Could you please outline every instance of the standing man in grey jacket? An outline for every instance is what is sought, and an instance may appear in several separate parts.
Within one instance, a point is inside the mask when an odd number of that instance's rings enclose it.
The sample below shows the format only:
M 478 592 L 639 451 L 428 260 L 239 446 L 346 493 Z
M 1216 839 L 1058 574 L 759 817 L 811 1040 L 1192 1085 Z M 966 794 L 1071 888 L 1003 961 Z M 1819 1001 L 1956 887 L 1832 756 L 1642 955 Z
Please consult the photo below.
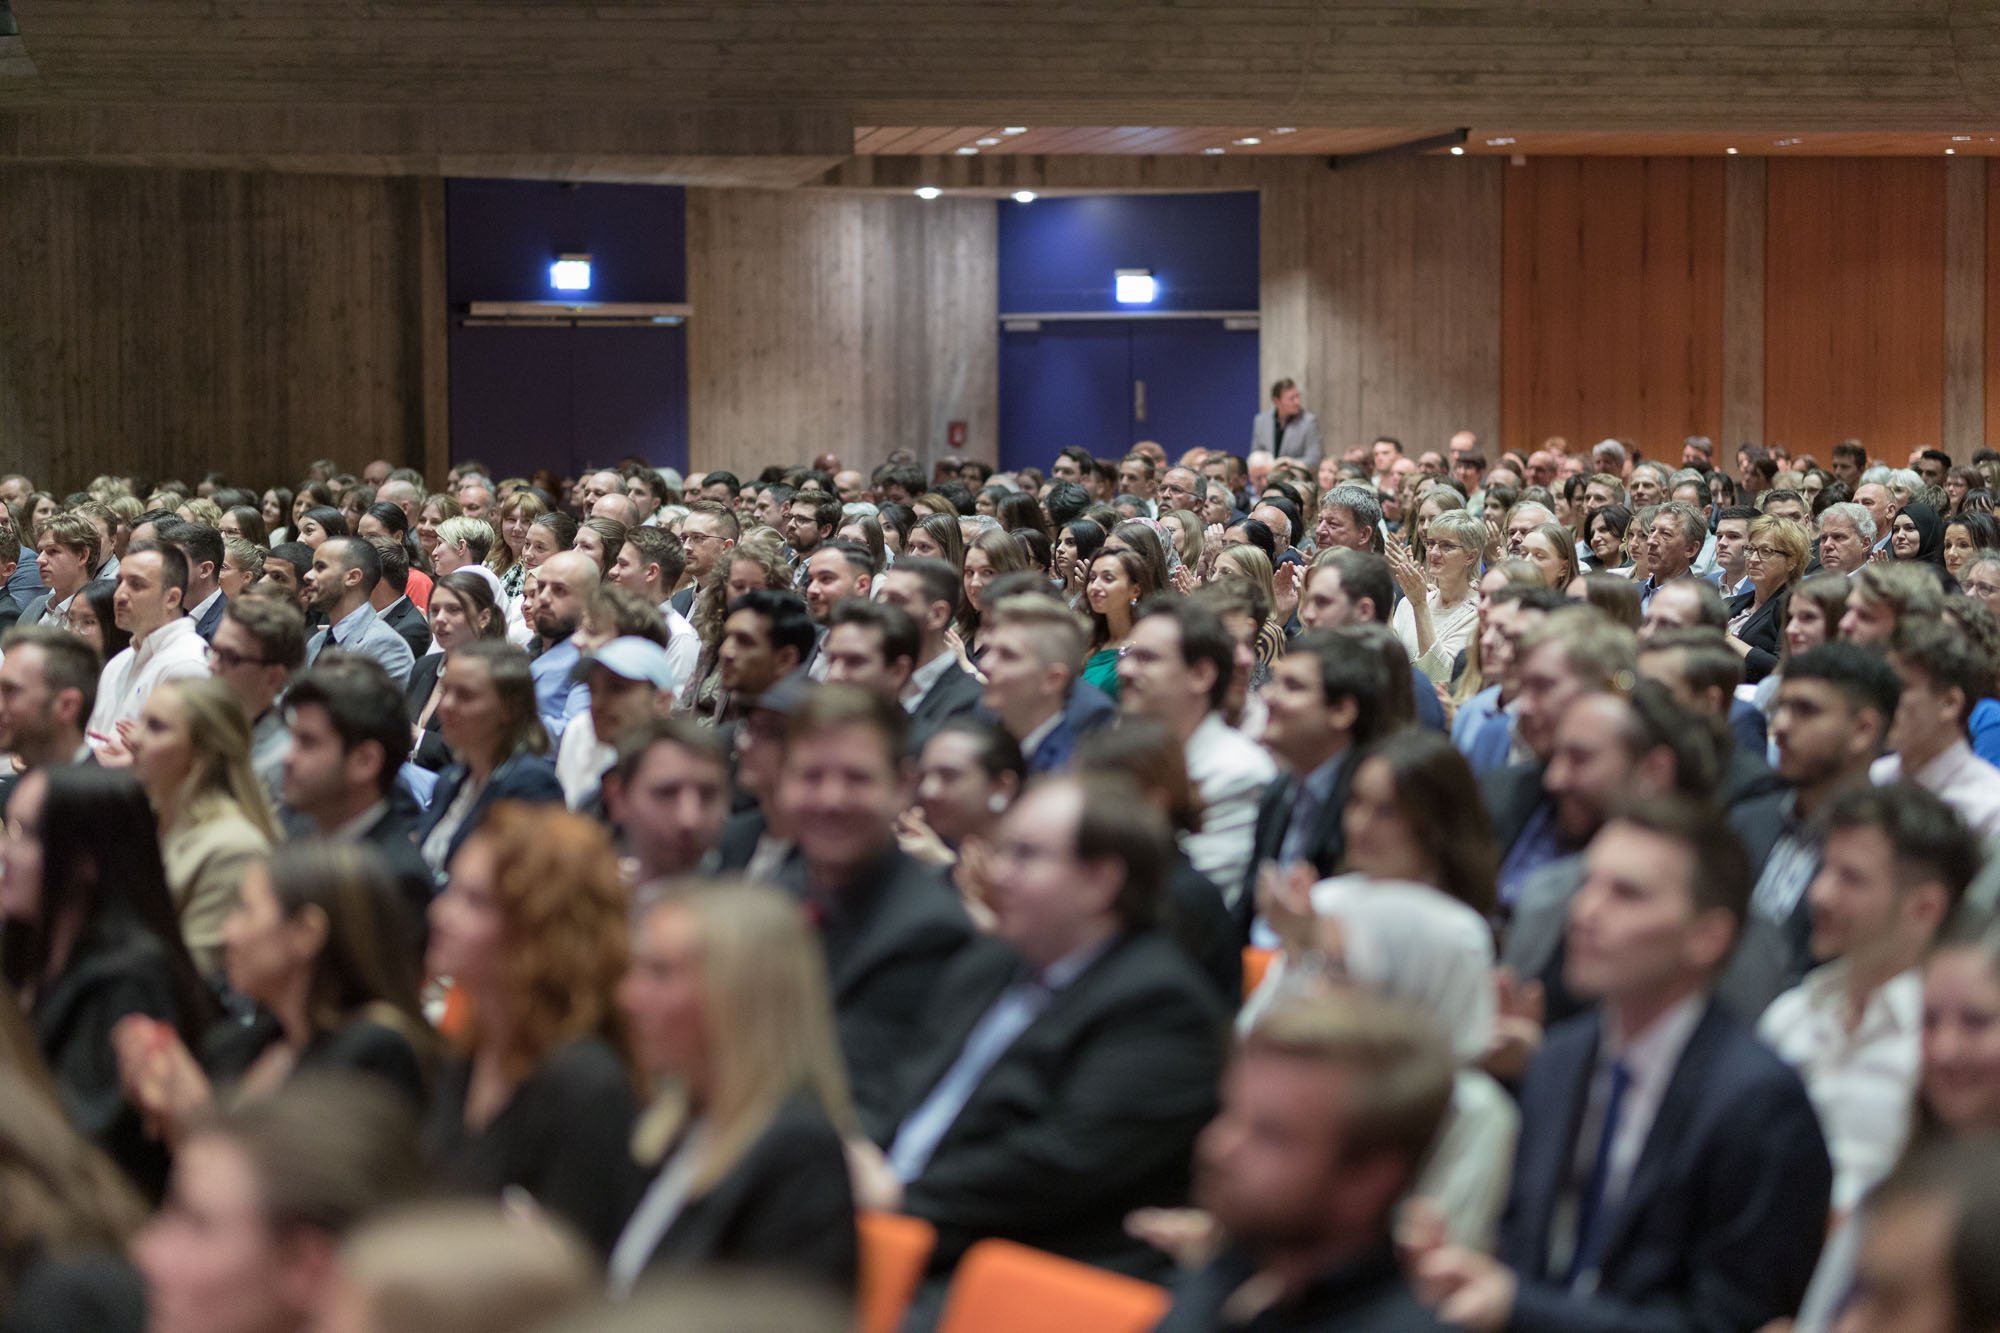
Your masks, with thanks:
M 1279 458 L 1297 458 L 1309 467 L 1316 466 L 1322 454 L 1317 422 L 1313 414 L 1303 409 L 1301 395 L 1296 382 L 1288 377 L 1274 383 L 1271 392 L 1272 406 L 1254 417 L 1251 451 L 1264 450 Z

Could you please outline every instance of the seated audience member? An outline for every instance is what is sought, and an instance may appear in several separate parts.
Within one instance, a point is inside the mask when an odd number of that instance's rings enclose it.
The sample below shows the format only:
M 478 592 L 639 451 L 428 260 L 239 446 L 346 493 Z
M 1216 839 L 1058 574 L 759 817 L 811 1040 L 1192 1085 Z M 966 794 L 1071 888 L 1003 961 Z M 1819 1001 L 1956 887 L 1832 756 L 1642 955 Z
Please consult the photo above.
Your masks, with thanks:
M 250 765 L 267 797 L 275 803 L 280 797 L 283 765 L 290 739 L 279 698 L 303 663 L 306 645 L 303 619 L 295 606 L 274 596 L 254 595 L 230 600 L 224 607 L 219 625 L 209 639 L 208 659 L 213 676 L 234 694 L 251 724 Z
M 1742 1012 L 1760 1012 L 1770 998 L 1800 981 L 1810 966 L 1811 911 L 1808 888 L 1820 869 L 1820 850 L 1815 821 L 1843 791 L 1868 783 L 1869 767 L 1880 751 L 1898 707 L 1901 683 L 1877 652 L 1846 643 L 1830 643 L 1789 658 L 1773 711 L 1771 733 L 1777 752 L 1776 770 L 1787 786 L 1781 793 L 1739 806 L 1731 820 L 1759 871 L 1750 902 L 1751 918 L 1776 926 L 1783 944 L 1784 970 L 1767 978 L 1762 999 L 1752 990 L 1735 991 Z
M 1851 578 L 1867 565 L 1878 534 L 1874 518 L 1859 504 L 1843 502 L 1830 505 L 1818 515 L 1817 555 L 1822 570 Z
M 1876 784 L 1910 781 L 1943 800 L 1987 847 L 2000 843 L 2000 770 L 1973 753 L 1967 735 L 1973 706 L 1993 692 L 1994 665 L 1963 632 L 1938 621 L 1912 620 L 1903 623 L 1887 647 L 1888 662 L 1901 683 L 1900 697 L 1885 742 L 1892 752 L 1872 764 L 1869 775 Z
M 1923 619 L 1935 620 L 1944 609 L 1944 594 L 1936 579 L 1915 564 L 1876 560 L 1851 577 L 1850 590 L 1838 628 L 1840 639 L 1851 644 L 1885 647 L 1903 622 Z
M 220 970 L 223 923 L 236 904 L 237 887 L 247 866 L 280 837 L 263 787 L 250 768 L 248 720 L 234 694 L 221 682 L 206 678 L 168 681 L 152 693 L 129 743 L 132 772 L 145 790 L 158 818 L 167 880 L 184 939 L 205 976 Z
M 425 1104 L 431 1039 L 418 1002 L 418 959 L 399 920 L 395 887 L 377 854 L 357 846 L 312 842 L 279 847 L 266 862 L 252 863 L 244 875 L 238 904 L 225 925 L 230 991 L 257 1007 L 249 1021 L 215 1024 L 196 1059 L 169 1024 L 135 1014 L 121 1021 L 113 1039 L 123 1085 L 151 1128 L 170 1144 L 177 1144 L 214 1107 L 219 1084 L 237 1101 L 268 1094 L 305 1070 L 334 1070 L 371 1076 L 406 1098 L 413 1111 Z
M 1205 1333 L 1220 1328 L 1429 1330 L 1439 1328 L 1413 1294 L 1396 1256 L 1393 1234 L 1398 1207 L 1421 1173 L 1453 1096 L 1453 1065 L 1445 1045 L 1429 1026 L 1405 1010 L 1350 993 L 1292 1000 L 1269 1011 L 1240 1042 L 1223 1079 L 1220 1111 L 1199 1137 L 1196 1196 L 1227 1238 L 1227 1247 L 1203 1268 L 1183 1279 L 1159 1333 Z
M 1117 706 L 1101 691 L 1078 676 L 1085 643 L 1085 621 L 1053 599 L 1034 595 L 997 599 L 988 615 L 987 650 L 981 666 L 986 678 L 981 705 L 1015 738 L 1033 775 L 1065 769 L 1081 736 L 1115 718 Z
M 85 515 L 69 512 L 52 515 L 32 538 L 35 549 L 25 553 L 19 566 L 37 575 L 45 587 L 23 605 L 16 623 L 21 627 L 42 626 L 61 629 L 78 593 L 91 579 L 102 558 L 101 539 L 96 527 Z
M 123 1094 L 110 1053 L 111 1030 L 128 1013 L 169 1021 L 186 1043 L 198 1043 L 215 1009 L 183 941 L 160 858 L 151 807 L 131 775 L 90 766 L 44 766 L 25 775 L 10 796 L 0 903 L 9 945 L 0 960 L 72 1125 L 107 1152 L 154 1198 L 165 1182 L 165 1156 Z M 127 836 L 106 838 L 108 829 L 124 829 Z
M 1362 623 L 1388 624 L 1394 600 L 1394 582 L 1386 559 L 1373 553 L 1342 548 L 1319 554 L 1303 572 L 1297 611 L 1298 623 L 1305 629 L 1334 629 Z M 1413 665 L 1410 670 L 1418 724 L 1441 730 L 1445 727 L 1444 713 L 1436 689 L 1428 676 Z
M 335 647 L 371 658 L 383 667 L 399 690 L 407 685 L 416 655 L 402 634 L 383 621 L 370 600 L 382 579 L 381 557 L 372 544 L 362 538 L 334 537 L 319 546 L 304 584 L 310 606 L 322 616 L 325 626 L 307 644 L 306 662 L 309 667 L 323 652 Z
M 20 1016 L 10 1004 L 0 1019 L 9 1032 L 4 1041 L 22 1061 L 0 1072 L 0 1194 L 9 1199 L 7 1242 L 0 1250 L 0 1323 L 12 1330 L 88 1330 L 92 1333 L 142 1333 L 146 1326 L 146 1291 L 126 1257 L 129 1241 L 146 1219 L 145 1206 L 114 1163 L 69 1123 L 51 1092 Z
M 542 1333 L 557 1319 L 584 1305 L 600 1280 L 596 1257 L 565 1228 L 555 1227 L 502 1206 L 462 1202 L 422 1204 L 390 1211 L 354 1229 L 338 1254 L 335 1284 L 319 1329 L 344 1333 Z
M 927 1008 L 937 1002 L 941 974 L 973 933 L 967 917 L 939 871 L 910 858 L 897 844 L 894 827 L 905 802 L 903 731 L 907 717 L 898 706 L 851 686 L 816 686 L 784 720 L 784 760 L 775 795 L 783 825 L 797 844 L 798 856 L 781 871 L 784 884 L 802 898 L 824 945 L 836 1024 L 857 1111 L 864 1125 L 877 1130 L 888 1113 L 897 1061 L 910 1053 Z
M 1122 711 L 1161 722 L 1184 742 L 1189 776 L 1203 803 L 1202 831 L 1187 837 L 1184 847 L 1194 867 L 1225 889 L 1246 884 L 1252 864 L 1260 797 L 1276 775 L 1276 766 L 1265 750 L 1229 726 L 1219 714 L 1234 666 L 1235 647 L 1213 612 L 1188 602 L 1161 597 L 1143 603 L 1136 616 L 1127 650 L 1119 663 Z
M 1165 1256 L 1125 1234 L 1122 1220 L 1133 1208 L 1177 1204 L 1185 1196 L 1193 1138 L 1211 1114 L 1223 1055 L 1224 1006 L 1174 942 L 1158 929 L 1161 881 L 1170 842 L 1166 823 L 1127 781 L 1102 776 L 1038 783 L 1008 814 L 998 838 L 988 885 L 995 932 L 955 962 L 931 994 L 929 1023 L 913 1045 L 891 1115 L 874 1128 L 887 1157 L 863 1154 L 861 1199 L 924 1217 L 940 1230 L 933 1271 L 947 1272 L 975 1240 L 995 1236 L 1137 1275 L 1159 1275 Z
M 1187 774 L 1184 749 L 1164 724 L 1134 717 L 1087 737 L 1076 754 L 1076 773 L 1118 775 L 1127 778 L 1166 819 L 1175 841 L 1170 849 L 1159 925 L 1181 944 L 1190 959 L 1211 980 L 1225 1005 L 1233 1008 L 1243 996 L 1242 927 L 1232 915 L 1220 887 L 1192 866 L 1179 840 L 1199 828 L 1202 815 L 1199 799 Z
M 1750 878 L 1742 849 L 1716 816 L 1670 799 L 1628 809 L 1610 820 L 1589 845 L 1584 881 L 1571 909 L 1566 978 L 1574 991 L 1598 999 L 1599 1009 L 1551 1030 L 1520 1091 L 1524 1126 L 1495 1259 L 1453 1245 L 1420 1245 L 1412 1259 L 1418 1283 L 1445 1323 L 1468 1329 L 1755 1328 L 1796 1311 L 1818 1257 L 1827 1224 L 1832 1172 L 1812 1105 L 1798 1077 L 1710 992 L 1745 914 Z
M 1735 697 L 1742 680 L 1742 662 L 1721 634 L 1710 628 L 1661 630 L 1640 642 L 1638 676 L 1661 683 L 1679 707 L 1703 720 L 1710 730 L 1719 765 L 1717 802 L 1726 813 L 1745 800 L 1770 794 L 1782 785 L 1763 758 L 1766 724 L 1761 711 Z
M 1810 550 L 1810 531 L 1802 524 L 1789 519 L 1765 515 L 1751 526 L 1745 551 L 1745 567 L 1751 588 L 1729 600 L 1728 645 L 1743 658 L 1745 680 L 1755 684 L 1777 667 L 1791 590 L 1806 572 Z
M 129 737 L 152 690 L 163 681 L 207 675 L 206 646 L 182 612 L 187 580 L 187 561 L 176 547 L 158 542 L 134 542 L 122 561 L 118 578 L 117 627 L 131 635 L 131 645 L 105 663 L 87 732 L 90 742 L 101 758 L 115 762 L 129 762 Z
M 1812 917 L 1811 952 L 1817 966 L 1800 985 L 1778 997 L 1759 1020 L 1759 1035 L 1800 1072 L 1816 1108 L 1835 1168 L 1833 1207 L 1844 1216 L 1888 1172 L 1905 1143 L 1919 1066 L 1924 1013 L 1920 961 L 1956 907 L 1980 860 L 1978 846 L 1958 817 L 1939 799 L 1907 783 L 1850 789 L 1824 812 L 1822 864 L 1808 891 Z
M 340 1269 L 336 1256 L 343 1236 L 365 1218 L 417 1196 L 425 1182 L 412 1113 L 399 1097 L 367 1080 L 322 1073 L 299 1078 L 272 1095 L 247 1101 L 192 1128 L 175 1156 L 172 1190 L 165 1206 L 133 1242 L 133 1257 L 146 1282 L 150 1333 L 301 1333 L 324 1326 Z
M 631 527 L 609 573 L 609 580 L 640 595 L 657 608 L 667 634 L 666 646 L 676 682 L 686 683 L 694 678 L 701 651 L 700 637 L 684 613 L 675 608 L 670 592 L 679 579 L 686 560 L 681 541 L 660 527 Z
M 1852 1297 L 1839 1318 L 1840 1333 L 1968 1333 L 2000 1326 L 2000 1290 L 1995 1284 L 1996 1258 L 2000 1258 L 2000 1158 L 1991 1139 L 1969 1143 L 1941 1145 L 1915 1153 L 1870 1196 L 1864 1209 Z
M 633 1171 L 626 1148 L 635 1113 L 635 1079 L 619 1034 L 616 993 L 627 959 L 627 905 L 614 854 L 601 828 L 564 810 L 506 802 L 490 810 L 451 857 L 449 883 L 431 907 L 428 972 L 450 980 L 465 996 L 469 1018 L 456 1040 L 462 1054 L 441 1073 L 427 1129 L 427 1150 L 441 1184 L 450 1192 L 496 1196 L 518 1187 L 608 1253 L 625 1218 Z
M 1313 885 L 1306 919 L 1296 929 L 1297 949 L 1286 966 L 1275 963 L 1236 1021 L 1240 1030 L 1251 1031 L 1264 1012 L 1332 977 L 1419 1014 L 1448 1039 L 1457 1073 L 1450 1114 L 1415 1190 L 1440 1217 L 1453 1243 L 1490 1251 L 1514 1155 L 1519 1116 L 1506 1091 L 1477 1065 L 1488 1055 L 1495 1036 L 1493 931 L 1482 914 L 1428 884 L 1352 873 Z
M 729 602 L 718 655 L 720 686 L 717 696 L 717 719 L 732 722 L 777 682 L 803 667 L 816 650 L 816 632 L 804 601 L 794 593 L 757 588 Z
M 907 852 L 945 864 L 958 861 L 967 844 L 987 842 L 999 819 L 1019 796 L 1027 780 L 1026 763 L 1012 737 L 1000 724 L 963 714 L 942 723 L 917 755 L 915 801 L 899 819 L 899 836 Z
M 898 606 L 849 597 L 835 604 L 827 618 L 827 629 L 819 657 L 825 664 L 825 679 L 876 692 L 901 708 L 921 643 L 913 620 Z
M 1390 563 L 1403 594 L 1391 621 L 1412 662 L 1431 682 L 1448 683 L 1454 660 L 1477 628 L 1479 604 L 1477 577 L 1488 530 L 1480 518 L 1462 511 L 1449 511 L 1434 518 L 1425 532 L 1426 565 L 1421 569 L 1401 541 L 1390 545 Z
M 636 888 L 710 869 L 717 854 L 729 808 L 728 757 L 714 731 L 684 718 L 652 717 L 637 724 L 620 738 L 617 762 L 604 778 L 604 802 L 612 824 L 621 835 L 628 862 L 627 879 Z
M 450 653 L 475 640 L 504 640 L 506 619 L 487 580 L 464 571 L 457 575 L 440 575 L 432 591 L 429 620 L 435 650 L 421 658 L 414 667 L 405 694 L 406 711 L 413 736 L 412 761 L 427 770 L 440 771 L 454 762 L 441 733 L 437 710 L 443 697 L 440 687 Z
M 447 662 L 448 674 L 441 680 L 438 713 L 441 735 L 458 760 L 441 773 L 432 801 L 417 831 L 418 847 L 428 865 L 441 878 L 467 836 L 477 827 L 486 810 L 497 801 L 560 802 L 563 795 L 547 753 L 549 742 L 537 705 L 529 661 L 522 650 L 501 640 L 479 639 L 453 650 Z
M 833 607 L 844 599 L 869 597 L 876 569 L 873 557 L 867 548 L 851 542 L 833 540 L 813 551 L 800 562 L 804 574 L 800 590 L 813 621 L 823 633 L 829 622 Z M 810 665 L 814 679 L 823 679 L 824 665 L 816 658 Z
M 1519 646 L 1524 635 L 1548 614 L 1569 604 L 1563 594 L 1535 583 L 1506 582 L 1506 575 L 1489 572 L 1480 632 L 1452 695 L 1457 704 L 1451 727 L 1452 742 L 1464 753 L 1476 776 L 1482 779 L 1531 752 L 1517 740 L 1515 723 L 1519 710 Z
M 1357 754 L 1379 736 L 1388 686 L 1379 657 L 1364 650 L 1351 630 L 1315 629 L 1300 634 L 1276 663 L 1264 698 L 1268 713 L 1262 743 L 1287 771 L 1266 786 L 1258 804 L 1252 851 L 1245 877 L 1234 887 L 1239 919 L 1247 921 L 1254 911 L 1257 875 L 1267 862 L 1281 866 L 1310 865 L 1316 879 L 1332 875 L 1341 866 L 1344 850 L 1342 823 Z
M 95 700 L 100 664 L 86 644 L 66 632 L 42 626 L 18 626 L 0 638 L 0 751 L 11 754 L 22 773 L 53 764 L 81 763 L 92 760 L 83 732 Z M 0 773 L 0 808 L 19 778 L 15 773 Z
M 671 710 L 677 681 L 665 647 L 638 635 L 621 635 L 591 648 L 575 669 L 589 689 L 589 727 L 571 727 L 564 735 L 555 768 L 569 807 L 594 814 L 601 806 L 600 786 L 604 773 L 616 762 L 618 738 L 651 718 L 664 716 Z
M 725 505 L 705 500 L 693 502 L 679 532 L 686 564 L 669 601 L 678 614 L 692 619 L 698 593 L 720 564 L 726 566 L 731 551 L 742 533 L 738 517 Z
M 812 693 L 812 683 L 796 672 L 760 694 L 740 719 L 729 727 L 728 748 L 735 765 L 733 803 L 736 808 L 725 821 L 716 860 L 718 869 L 742 872 L 747 878 L 771 881 L 797 851 L 784 810 L 777 798 L 784 755 L 786 721 Z
M 833 1026 L 822 954 L 792 899 L 762 886 L 723 881 L 674 885 L 643 912 L 620 998 L 640 1066 L 668 1089 L 641 1120 L 637 1147 L 650 1177 L 610 1256 L 610 1286 L 622 1296 L 646 1270 L 723 1266 L 795 1276 L 850 1290 L 856 1282 L 857 1236 L 843 1137 L 858 1134 Z
M 911 676 L 902 691 L 902 701 L 910 716 L 910 745 L 913 753 L 921 753 L 930 737 L 949 720 L 969 714 L 980 705 L 982 682 L 963 665 L 946 640 L 956 615 L 961 581 L 946 562 L 919 557 L 904 557 L 884 572 L 877 599 L 883 604 L 898 607 L 916 624 L 919 640 Z
M 411 598 L 412 573 L 407 549 L 396 539 L 385 537 L 363 538 L 376 550 L 382 569 L 381 577 L 370 597 L 370 604 L 382 622 L 403 637 L 416 660 L 430 652 L 433 639 L 424 613 Z
M 1139 602 L 1165 589 L 1164 555 L 1156 567 L 1140 550 L 1108 541 L 1091 560 L 1084 584 L 1083 607 L 1089 614 L 1088 654 L 1083 660 L 1082 679 L 1115 700 L 1122 688 L 1119 667 Z
M 569 722 L 585 713 L 589 707 L 588 688 L 573 675 L 582 653 L 575 640 L 588 600 L 601 583 L 601 571 L 590 557 L 574 550 L 549 556 L 536 571 L 537 589 L 530 621 L 543 647 L 532 660 L 531 671 L 540 718 L 552 745 L 558 744 Z
M 395 688 L 370 659 L 356 658 L 304 672 L 293 684 L 284 705 L 290 743 L 283 764 L 284 805 L 321 838 L 372 846 L 389 872 L 412 939 L 420 941 L 436 879 L 414 844 L 414 821 L 396 781 L 408 751 L 409 733 Z
M 163 520 L 155 526 L 156 539 L 173 545 L 181 551 L 189 566 L 189 584 L 185 598 L 188 618 L 195 622 L 197 632 L 204 641 L 211 641 L 227 603 L 218 581 L 227 555 L 220 530 L 204 523 Z M 106 576 L 115 576 L 111 570 Z
M 1482 791 L 1501 851 L 1498 891 L 1501 905 L 1512 907 L 1528 875 L 1578 848 L 1559 824 L 1556 801 L 1545 790 L 1545 772 L 1553 752 L 1557 727 L 1570 706 L 1585 695 L 1628 689 L 1636 674 L 1636 644 L 1633 636 L 1589 607 L 1571 606 L 1548 613 L 1522 636 L 1512 666 L 1518 685 L 1514 726 L 1529 759 L 1489 773 L 1482 780 Z

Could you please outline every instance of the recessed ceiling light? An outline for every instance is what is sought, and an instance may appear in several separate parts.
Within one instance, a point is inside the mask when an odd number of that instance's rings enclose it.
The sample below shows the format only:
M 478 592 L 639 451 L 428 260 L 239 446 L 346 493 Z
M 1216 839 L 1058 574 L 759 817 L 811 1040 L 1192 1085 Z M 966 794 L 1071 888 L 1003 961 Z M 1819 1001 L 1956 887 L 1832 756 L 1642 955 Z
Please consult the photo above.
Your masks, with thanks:
M 1955 155 L 1955 149 L 1947 147 L 1944 151 L 1944 155 Z
M 990 136 L 977 139 L 976 144 L 981 147 L 990 147 L 999 144 L 1002 140 L 997 137 Z
M 1247 136 L 1235 139 L 1233 143 L 1238 146 L 1255 146 L 1261 143 L 1261 139 L 1255 136 Z
M 919 199 L 932 200 L 939 198 L 942 192 L 937 186 L 928 186 L 918 187 L 914 192 Z
M 1296 132 L 1296 127 L 1278 127 L 1271 130 L 1272 135 L 1288 135 Z
M 1973 136 L 1967 135 L 1953 135 L 1951 137 L 1953 142 L 1971 142 Z
M 1504 146 L 1516 144 L 1517 140 L 1513 137 L 1499 137 L 1486 140 L 1487 146 Z
M 1804 140 L 1795 137 L 1793 138 L 1787 138 L 1774 141 L 1774 146 L 1782 148 L 1800 145 Z
M 1034 202 L 1038 196 L 1034 191 L 1025 189 L 1014 192 L 1011 196 L 1015 202 L 1025 204 Z
M 1449 149 L 1450 155 L 1461 156 L 1465 155 L 1465 148 L 1461 145 L 1454 145 Z
M 1015 126 L 1003 127 L 1002 134 L 1010 136 L 1020 135 L 1027 133 L 1027 127 Z
M 1210 147 L 1203 149 L 1204 155 L 1221 155 L 1225 153 L 1226 149 L 1222 147 Z
M 1725 153 L 1728 155 L 1739 155 L 1739 150 L 1734 146 L 1725 148 Z
M 968 145 L 959 147 L 955 151 L 956 155 L 965 156 L 970 156 L 977 155 L 980 151 L 978 147 Z

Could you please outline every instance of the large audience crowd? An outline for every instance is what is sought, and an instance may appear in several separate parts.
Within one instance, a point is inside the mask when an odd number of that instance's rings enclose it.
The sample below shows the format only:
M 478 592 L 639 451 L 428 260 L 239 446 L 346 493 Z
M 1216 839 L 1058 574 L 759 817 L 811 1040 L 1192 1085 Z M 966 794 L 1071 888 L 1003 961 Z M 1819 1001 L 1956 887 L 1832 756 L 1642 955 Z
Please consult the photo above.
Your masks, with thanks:
M 66 496 L 0 476 L 1 790 L 0 1329 L 176 1333 L 498 1333 L 546 1328 L 848 1329 L 873 1299 L 872 1222 L 915 1218 L 928 1247 L 892 1325 L 968 1328 L 953 1277 L 994 1240 L 1154 1285 L 1161 1330 L 2000 1331 L 2000 758 L 2000 453 L 1875 457 L 1851 439 L 1817 457 L 1690 438 L 1668 462 L 1618 440 L 1493 453 L 1465 431 L 1436 449 L 1329 445 L 1283 381 L 1250 452 L 1062 449 L 1045 470 L 899 455 L 866 472 L 829 456 L 685 476 L 635 460 L 572 477 L 317 463 L 295 489 L 105 476 Z

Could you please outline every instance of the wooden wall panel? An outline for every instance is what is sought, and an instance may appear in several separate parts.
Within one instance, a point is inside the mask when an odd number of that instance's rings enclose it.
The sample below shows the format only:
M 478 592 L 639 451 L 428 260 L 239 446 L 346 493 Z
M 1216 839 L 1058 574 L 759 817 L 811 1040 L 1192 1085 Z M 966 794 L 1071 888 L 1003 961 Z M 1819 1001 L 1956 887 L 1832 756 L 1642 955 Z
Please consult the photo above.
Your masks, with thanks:
M 1607 436 L 1636 441 L 1651 457 L 1678 456 L 1680 439 L 1691 434 L 1716 436 L 1721 430 L 1723 391 L 1723 304 L 1724 168 L 1720 159 L 1533 158 L 1506 170 L 1502 316 L 1502 440 L 1510 447 L 1531 448 L 1553 434 L 1579 450 Z
M 1382 161 L 1332 173 L 1317 169 L 1296 182 L 1265 188 L 1261 229 L 1261 380 L 1296 377 L 1328 448 L 1364 445 L 1377 433 L 1397 434 L 1411 453 L 1441 448 L 1454 432 L 1467 428 L 1490 440 L 1499 423 L 1499 259 L 1502 162 L 1453 159 Z
M 1946 163 L 1943 318 L 1944 391 L 1939 446 L 1959 459 L 1967 459 L 1983 443 L 1985 399 L 1984 366 L 1986 315 L 1986 198 L 1988 163 L 1982 159 L 1965 156 Z
M 834 452 L 844 464 L 867 468 L 902 446 L 925 460 L 945 452 L 949 421 L 968 423 L 967 455 L 993 459 L 997 446 L 997 210 L 991 200 L 936 200 L 837 194 L 692 190 L 688 191 L 689 356 L 691 467 L 756 470 L 770 461 Z
M 1732 460 L 1736 445 L 1764 439 L 1765 403 L 1764 282 L 1767 182 L 1763 158 L 1734 158 L 1725 163 L 1722 301 L 1723 388 L 1718 442 L 1720 460 Z
M 1861 438 L 1874 454 L 1900 461 L 1911 448 L 1943 438 L 1945 162 L 1941 159 L 1773 160 L 1768 164 L 1766 280 L 1767 439 L 1823 456 L 1833 442 L 1849 436 Z
M 1986 179 L 1986 203 L 1984 221 L 1985 258 L 1984 277 L 1985 298 L 1983 363 L 1984 369 L 1984 443 L 1991 444 L 2000 440 L 2000 171 L 1989 170 Z
M 311 459 L 327 455 L 358 466 L 377 456 L 421 467 L 443 414 L 425 392 L 440 390 L 418 313 L 441 287 L 441 248 L 423 242 L 441 217 L 442 192 L 420 181 L 52 167 L 0 167 L 0 461 L 61 492 L 107 470 L 194 479 L 214 468 L 253 486 L 295 482 Z

